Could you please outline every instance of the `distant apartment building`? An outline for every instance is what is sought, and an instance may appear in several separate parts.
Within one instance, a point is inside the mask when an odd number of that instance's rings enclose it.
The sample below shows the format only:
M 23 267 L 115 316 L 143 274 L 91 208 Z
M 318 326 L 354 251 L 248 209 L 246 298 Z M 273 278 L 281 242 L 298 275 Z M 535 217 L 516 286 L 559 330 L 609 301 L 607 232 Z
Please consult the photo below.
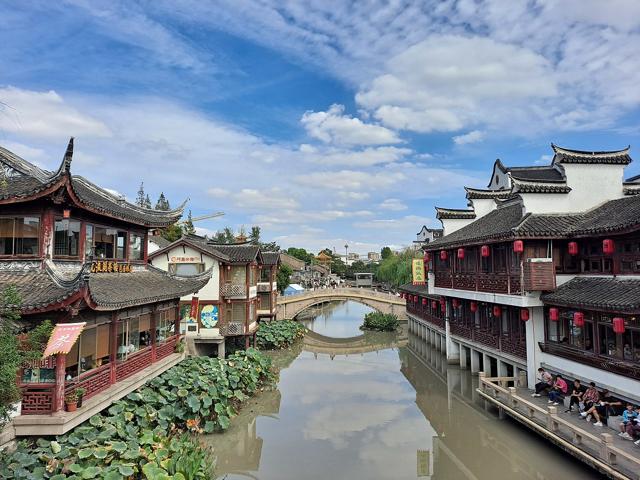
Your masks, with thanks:
M 367 257 L 370 262 L 376 262 L 380 261 L 381 257 L 381 254 L 378 252 L 368 252 Z

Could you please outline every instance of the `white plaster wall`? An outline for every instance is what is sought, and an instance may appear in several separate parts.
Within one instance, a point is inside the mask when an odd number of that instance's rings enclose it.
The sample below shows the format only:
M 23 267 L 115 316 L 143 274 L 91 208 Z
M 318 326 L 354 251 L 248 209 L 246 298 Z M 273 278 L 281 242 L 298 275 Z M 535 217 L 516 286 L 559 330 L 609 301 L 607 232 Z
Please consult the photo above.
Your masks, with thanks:
M 441 222 L 443 226 L 445 236 L 452 233 L 469 224 L 476 220 L 474 219 L 442 219 Z
M 219 284 L 219 262 L 212 257 L 202 254 L 205 266 L 205 271 L 213 267 L 212 276 L 210 280 L 205 287 L 198 292 L 197 295 L 200 301 L 215 301 L 219 300 L 220 285 Z M 169 261 L 171 257 L 192 257 L 201 258 L 201 253 L 198 251 L 189 247 L 176 246 L 167 252 L 149 260 L 152 265 L 163 270 L 168 271 Z M 190 294 L 181 298 L 181 300 L 188 301 L 194 296 Z
M 622 185 L 624 170 L 624 165 L 563 164 L 568 185 L 572 190 L 567 194 L 537 194 L 529 193 L 521 194 L 525 208 L 527 213 L 561 213 L 582 212 L 593 208 L 607 201 L 623 197 Z
M 476 219 L 480 218 L 486 215 L 498 207 L 493 199 L 474 199 L 471 200 L 473 207 L 474 212 L 475 211 L 476 215 Z
M 493 169 L 495 170 L 488 189 L 495 190 L 506 189 L 510 189 L 510 180 L 507 174 L 503 172 L 497 168 Z
M 536 381 L 537 370 L 540 366 L 542 353 L 537 342 L 544 342 L 544 311 L 543 307 L 530 308 L 530 318 L 526 325 L 527 359 L 527 379 L 528 387 L 533 389 L 537 380 Z

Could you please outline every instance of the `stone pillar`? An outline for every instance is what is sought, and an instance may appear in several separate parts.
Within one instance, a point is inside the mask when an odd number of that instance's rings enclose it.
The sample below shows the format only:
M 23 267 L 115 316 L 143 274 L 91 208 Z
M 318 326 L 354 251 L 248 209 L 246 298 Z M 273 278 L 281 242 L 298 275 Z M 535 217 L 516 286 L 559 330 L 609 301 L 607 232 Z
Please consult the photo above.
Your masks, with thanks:
M 218 342 L 217 355 L 218 353 L 218 358 L 223 359 L 225 358 L 225 340 L 223 339 L 219 344 Z
M 447 348 L 446 343 L 446 337 L 442 335 L 439 335 L 440 341 L 440 350 L 442 351 L 446 351 Z
M 497 372 L 499 377 L 504 377 L 508 375 L 508 364 L 504 361 L 499 358 L 497 360 Z
M 461 344 L 460 345 L 460 350 L 459 352 L 460 360 L 459 364 L 461 369 L 466 369 L 468 368 L 467 363 L 467 354 L 468 348 Z
M 480 352 L 474 349 L 470 349 L 470 354 L 471 372 L 472 374 L 476 374 L 481 371 L 480 370 Z
M 483 354 L 483 373 L 484 371 L 486 377 L 491 377 L 492 373 L 491 372 L 491 358 L 488 354 L 484 353 Z
M 544 342 L 544 314 L 543 307 L 530 307 L 530 319 L 526 323 L 527 364 L 527 373 L 528 389 L 534 389 L 537 370 L 542 362 L 540 358 L 542 354 L 537 342 Z

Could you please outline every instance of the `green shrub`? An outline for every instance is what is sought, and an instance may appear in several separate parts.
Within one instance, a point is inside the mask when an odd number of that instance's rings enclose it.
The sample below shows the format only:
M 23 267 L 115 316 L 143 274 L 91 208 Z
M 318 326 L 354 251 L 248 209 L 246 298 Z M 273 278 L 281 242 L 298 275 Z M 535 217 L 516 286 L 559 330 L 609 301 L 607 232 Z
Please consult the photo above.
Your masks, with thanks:
M 364 322 L 360 329 L 366 330 L 383 331 L 395 331 L 398 327 L 399 322 L 397 316 L 392 314 L 386 314 L 379 312 L 370 312 L 364 316 Z
M 42 439 L 21 442 L 14 453 L 0 453 L 0 479 L 48 478 L 53 480 L 98 478 L 107 480 L 129 478 L 188 480 L 213 478 L 208 454 L 198 443 L 193 434 L 227 429 L 232 416 L 236 414 L 242 401 L 273 379 L 270 359 L 253 348 L 243 352 L 239 352 L 225 360 L 203 357 L 190 357 L 114 404 L 110 408 L 54 441 Z
M 257 344 L 260 349 L 278 349 L 287 348 L 296 340 L 303 337 L 305 330 L 303 326 L 294 320 L 276 320 L 261 323 L 257 335 Z

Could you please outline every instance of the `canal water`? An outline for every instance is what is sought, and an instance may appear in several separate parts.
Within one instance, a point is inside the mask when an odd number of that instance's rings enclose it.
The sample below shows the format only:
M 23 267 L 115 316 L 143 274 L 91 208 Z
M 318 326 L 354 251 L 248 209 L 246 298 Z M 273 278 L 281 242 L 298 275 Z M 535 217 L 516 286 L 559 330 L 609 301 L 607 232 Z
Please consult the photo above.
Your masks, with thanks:
M 566 480 L 600 478 L 597 474 L 508 419 L 500 419 L 495 411 L 487 410 L 475 391 L 477 380 L 468 371 L 447 365 L 441 354 L 404 329 L 394 334 L 363 333 L 358 328 L 369 307 L 350 301 L 324 304 L 301 322 L 312 331 L 293 350 L 274 353 L 274 363 L 282 369 L 277 388 L 250 399 L 227 432 L 204 437 L 216 457 L 218 479 L 299 480 L 304 479 L 491 479 L 561 479 Z

